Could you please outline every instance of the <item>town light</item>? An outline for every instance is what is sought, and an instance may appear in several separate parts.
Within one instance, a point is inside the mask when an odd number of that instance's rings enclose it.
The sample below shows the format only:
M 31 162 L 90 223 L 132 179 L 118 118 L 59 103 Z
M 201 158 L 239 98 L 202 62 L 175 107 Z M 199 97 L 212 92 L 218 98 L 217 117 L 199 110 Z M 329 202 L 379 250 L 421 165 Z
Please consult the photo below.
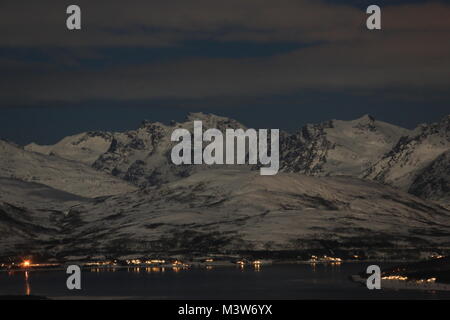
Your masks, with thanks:
M 26 268 L 30 267 L 31 263 L 31 261 L 29 260 L 24 260 L 22 263 L 22 267 Z

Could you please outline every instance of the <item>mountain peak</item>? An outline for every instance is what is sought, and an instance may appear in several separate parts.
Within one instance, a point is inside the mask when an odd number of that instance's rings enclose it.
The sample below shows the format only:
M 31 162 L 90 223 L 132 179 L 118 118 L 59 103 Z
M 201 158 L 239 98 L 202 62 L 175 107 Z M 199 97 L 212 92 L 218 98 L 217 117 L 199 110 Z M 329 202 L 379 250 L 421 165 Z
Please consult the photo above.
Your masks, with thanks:
M 141 122 L 140 128 L 146 128 L 151 127 L 157 125 L 157 126 L 164 125 L 160 122 L 153 122 L 149 120 L 145 119 Z
M 366 114 L 361 117 L 355 120 L 355 121 L 360 122 L 364 122 L 364 123 L 368 122 L 372 122 L 376 121 L 376 120 L 373 116 L 369 114 Z
M 207 114 L 202 112 L 189 112 L 186 118 L 186 121 L 204 121 L 219 120 L 223 120 L 228 118 L 223 117 L 210 113 Z
M 450 121 L 450 114 L 445 116 L 441 119 L 441 121 L 440 122 L 442 126 L 449 127 Z
M 234 119 L 209 113 L 209 115 L 201 112 L 196 113 L 190 113 L 187 115 L 186 122 L 202 121 L 204 128 L 216 128 L 220 130 L 223 130 L 227 128 L 237 129 L 238 128 L 243 128 L 241 129 L 247 128 L 243 124 Z
M 420 135 L 425 135 L 436 134 L 440 132 L 440 134 L 447 135 L 447 137 L 450 133 L 450 115 L 446 115 L 441 119 L 437 122 L 429 124 L 428 123 L 424 123 L 417 126 L 416 131 Z

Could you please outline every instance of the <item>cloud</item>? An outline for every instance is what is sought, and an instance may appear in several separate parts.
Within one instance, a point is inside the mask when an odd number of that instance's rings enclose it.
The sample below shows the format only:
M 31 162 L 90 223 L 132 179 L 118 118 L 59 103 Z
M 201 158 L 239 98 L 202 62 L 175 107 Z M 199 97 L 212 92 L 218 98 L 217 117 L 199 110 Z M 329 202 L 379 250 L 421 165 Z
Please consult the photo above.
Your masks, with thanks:
M 383 31 L 371 32 L 365 29 L 365 12 L 347 5 L 338 5 L 317 1 L 282 0 L 278 1 L 251 0 L 211 1 L 196 0 L 188 1 L 139 1 L 127 2 L 111 1 L 79 1 L 83 14 L 83 31 L 70 33 L 65 28 L 65 4 L 41 1 L 20 6 L 21 1 L 11 1 L 2 5 L 1 22 L 6 28 L 0 28 L 0 46 L 48 48 L 50 58 L 45 62 L 39 61 L 0 59 L 0 71 L 10 71 L 9 75 L 0 79 L 0 102 L 4 105 L 63 101 L 76 102 L 88 100 L 200 99 L 218 97 L 245 97 L 293 93 L 308 90 L 336 90 L 354 92 L 381 92 L 394 89 L 413 93 L 418 90 L 443 91 L 450 85 L 450 18 L 450 6 L 441 3 L 411 4 L 384 7 L 382 13 Z M 228 58 L 196 57 L 179 57 L 161 62 L 145 62 L 92 67 L 79 61 L 83 59 L 103 59 L 97 48 L 169 46 L 176 50 L 187 40 L 196 40 L 231 43 L 238 41 L 264 43 L 269 46 L 281 42 L 314 42 L 312 46 L 266 57 Z M 51 48 L 62 48 L 53 57 Z
M 0 32 L 0 46 L 40 46 L 44 45 L 61 46 L 162 46 L 173 45 L 180 41 L 195 39 L 227 41 L 245 40 L 250 41 L 339 41 L 359 38 L 365 24 L 366 12 L 351 6 L 311 0 L 227 0 L 186 0 L 158 1 L 136 0 L 127 2 L 116 0 L 76 1 L 82 10 L 83 31 L 79 32 L 68 32 L 65 25 L 67 2 L 46 0 L 34 1 L 15 0 L 3 2 L 0 17 L 2 25 Z M 448 15 L 450 11 L 449 6 L 439 3 L 410 5 L 383 7 L 384 26 L 386 30 L 395 31 L 450 30 Z

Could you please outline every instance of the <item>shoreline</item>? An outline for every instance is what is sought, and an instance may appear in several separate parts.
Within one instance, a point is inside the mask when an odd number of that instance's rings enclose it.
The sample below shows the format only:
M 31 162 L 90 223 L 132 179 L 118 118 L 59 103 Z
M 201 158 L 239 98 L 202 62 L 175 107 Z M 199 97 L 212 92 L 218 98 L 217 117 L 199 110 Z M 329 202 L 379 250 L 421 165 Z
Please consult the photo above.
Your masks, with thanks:
M 427 291 L 431 291 L 450 292 L 450 284 L 443 283 L 437 282 L 430 283 L 422 281 L 406 280 L 399 280 L 381 279 L 381 290 L 404 290 Z M 365 285 L 367 279 L 362 277 L 358 275 L 354 275 L 350 277 L 353 282 L 358 283 Z
M 404 263 L 413 263 L 418 261 L 416 260 L 375 260 L 352 260 L 330 261 L 315 261 L 301 260 L 297 261 L 289 260 L 278 260 L 274 261 L 270 260 L 263 260 L 259 263 L 248 261 L 241 263 L 242 260 L 237 261 L 233 260 L 225 260 L 210 262 L 200 262 L 190 261 L 174 263 L 148 263 L 126 264 L 97 264 L 97 261 L 82 262 L 78 261 L 59 263 L 55 263 L 55 267 L 33 265 L 29 267 L 13 268 L 0 268 L 0 272 L 5 272 L 16 271 L 20 272 L 43 271 L 57 271 L 66 270 L 66 267 L 70 265 L 77 265 L 85 269 L 115 269 L 138 268 L 180 268 L 185 269 L 194 268 L 223 267 L 236 267 L 245 266 L 252 267 L 256 265 L 259 266 L 282 265 L 329 265 L 336 266 L 344 264 L 357 263 L 387 263 L 391 264 Z

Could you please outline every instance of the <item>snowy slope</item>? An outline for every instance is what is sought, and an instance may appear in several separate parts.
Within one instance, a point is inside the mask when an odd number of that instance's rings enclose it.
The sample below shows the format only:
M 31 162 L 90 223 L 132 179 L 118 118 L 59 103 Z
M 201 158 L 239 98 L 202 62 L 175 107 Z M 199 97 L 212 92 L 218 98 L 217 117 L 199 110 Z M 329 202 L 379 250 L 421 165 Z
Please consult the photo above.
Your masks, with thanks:
M 398 257 L 408 250 L 414 254 L 438 250 L 450 250 L 450 212 L 440 207 L 409 194 L 380 184 L 348 177 L 315 177 L 292 173 L 281 173 L 276 176 L 260 176 L 257 171 L 226 169 L 206 170 L 164 185 L 115 196 L 92 199 L 81 198 L 40 185 L 8 179 L 0 179 L 0 191 L 10 190 L 0 198 L 0 257 L 13 254 L 45 254 L 63 259 L 68 256 L 92 256 L 103 255 L 115 257 L 132 254 L 142 255 L 188 253 L 267 251 L 324 252 L 364 252 L 372 257 Z
M 0 258 L 4 258 L 10 256 L 19 257 L 37 253 L 44 253 L 50 255 L 56 254 L 55 245 L 62 233 L 58 225 L 63 216 L 60 212 L 52 210 L 36 210 L 25 208 L 8 203 L 0 201 Z
M 450 150 L 450 116 L 447 116 L 437 123 L 419 126 L 415 131 L 408 136 L 401 139 L 390 152 L 385 155 L 382 159 L 367 170 L 363 175 L 364 178 L 371 179 L 397 187 L 403 190 L 409 190 L 412 185 L 422 172 L 444 153 Z M 437 174 L 441 173 L 433 171 Z
M 65 159 L 77 161 L 90 165 L 91 165 L 97 160 L 99 156 L 106 152 L 110 146 L 113 138 L 113 134 L 108 132 L 86 132 L 88 133 L 83 133 L 72 136 L 66 137 L 54 145 L 46 145 L 42 146 L 34 143 L 32 143 L 24 147 L 25 150 L 40 153 L 46 155 L 55 155 Z
M 88 198 L 84 198 L 79 196 L 49 187 L 45 185 L 33 182 L 27 182 L 20 180 L 0 177 L 0 202 L 6 202 L 17 207 L 39 210 L 48 210 L 65 211 L 72 207 L 88 200 Z
M 47 156 L 27 151 L 10 143 L 0 140 L 0 177 L 13 178 L 25 181 L 39 183 L 64 191 L 85 197 L 94 197 L 117 194 L 131 191 L 135 188 L 123 181 L 103 173 L 99 172 L 88 166 L 78 162 L 66 160 L 55 156 Z
M 83 204 L 72 208 L 64 221 L 67 228 L 73 223 L 77 226 L 63 241 L 70 244 L 70 250 L 62 249 L 62 255 L 83 253 L 87 255 L 100 253 L 118 256 L 128 253 L 148 254 L 178 252 L 214 252 L 268 250 L 322 250 L 332 248 L 336 250 L 363 250 L 367 252 L 386 252 L 392 256 L 403 250 L 412 249 L 417 254 L 422 250 L 441 248 L 450 249 L 450 212 L 406 193 L 376 183 L 345 177 L 311 177 L 298 174 L 280 174 L 276 176 L 261 176 L 255 172 L 229 170 L 201 171 L 189 177 L 163 186 Z
M 91 199 L 81 197 L 40 184 L 32 182 L 25 182 L 20 180 L 7 178 L 0 178 L 0 257 L 17 256 L 25 256 L 31 253 L 40 253 L 44 255 L 54 256 L 58 251 L 58 246 L 63 237 L 66 232 L 63 227 L 63 220 L 72 207 L 91 201 Z
M 402 136 L 409 134 L 408 130 L 384 122 L 378 121 L 368 114 L 358 119 L 350 121 L 333 120 L 319 124 L 306 126 L 294 135 L 286 135 L 282 141 L 281 150 L 282 171 L 289 172 L 299 172 L 311 175 L 347 175 L 357 177 L 371 165 L 376 162 L 397 143 Z
M 408 192 L 423 198 L 436 201 L 443 205 L 450 210 L 450 150 L 441 155 L 423 170 L 417 176 L 409 188 Z

